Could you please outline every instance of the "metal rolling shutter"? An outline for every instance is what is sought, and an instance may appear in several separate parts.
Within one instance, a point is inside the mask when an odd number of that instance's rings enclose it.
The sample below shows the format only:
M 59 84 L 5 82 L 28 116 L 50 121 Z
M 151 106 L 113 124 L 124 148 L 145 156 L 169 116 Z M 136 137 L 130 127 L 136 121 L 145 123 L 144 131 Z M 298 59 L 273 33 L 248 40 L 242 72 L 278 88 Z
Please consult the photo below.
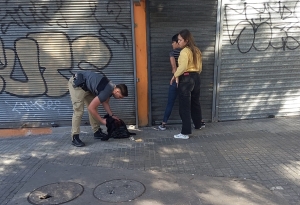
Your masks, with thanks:
M 224 1 L 222 10 L 223 14 L 222 20 L 222 53 L 221 58 L 219 94 L 218 98 L 219 104 L 217 113 L 219 121 L 244 119 L 263 118 L 278 116 L 291 116 L 300 114 L 300 64 L 299 60 L 300 32 L 299 26 L 300 6 L 298 1 L 289 1 L 277 2 L 265 1 L 262 3 L 245 3 L 241 1 Z
M 133 50 L 131 9 L 132 9 L 131 1 L 98 1 L 70 0 L 68 1 L 4 1 L 0 3 L 0 23 L 1 27 L 0 46 L 0 128 L 35 126 L 48 126 L 52 123 L 60 125 L 71 125 L 72 113 L 73 113 L 67 84 L 72 72 L 84 69 L 105 73 L 107 77 L 115 83 L 126 83 L 129 90 L 129 96 L 121 100 L 110 99 L 112 111 L 127 123 L 135 124 L 136 120 L 134 69 L 133 60 Z M 81 124 L 88 124 L 88 115 L 86 110 Z M 101 105 L 99 111 L 101 115 L 105 114 L 104 110 Z
M 167 100 L 169 82 L 172 76 L 170 63 L 169 60 L 169 51 L 172 49 L 171 44 L 171 39 L 173 35 L 186 28 L 190 30 L 192 33 L 198 46 L 202 52 L 203 56 L 203 70 L 201 74 L 201 103 L 203 116 L 204 120 L 211 121 L 212 103 L 213 87 L 214 57 L 216 25 L 217 9 L 217 1 L 213 1 L 207 0 L 203 1 L 195 0 L 185 0 L 187 1 L 175 0 L 162 1 L 154 0 L 149 0 L 148 5 L 150 28 L 150 58 L 151 92 L 151 111 L 152 123 L 156 124 L 162 121 Z M 168 123 L 177 123 L 181 120 L 179 115 L 178 106 L 178 99 L 177 99 Z

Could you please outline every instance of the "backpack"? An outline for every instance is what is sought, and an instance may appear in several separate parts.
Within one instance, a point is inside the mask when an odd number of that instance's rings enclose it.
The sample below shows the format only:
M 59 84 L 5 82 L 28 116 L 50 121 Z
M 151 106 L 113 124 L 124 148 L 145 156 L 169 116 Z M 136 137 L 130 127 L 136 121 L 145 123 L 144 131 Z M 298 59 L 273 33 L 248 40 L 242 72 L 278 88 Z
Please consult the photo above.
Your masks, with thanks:
M 106 118 L 106 122 L 107 132 L 108 133 L 107 138 L 103 139 L 102 137 L 102 140 L 107 140 L 110 138 L 120 139 L 121 138 L 128 138 L 132 135 L 136 135 L 136 133 L 132 133 L 128 131 L 127 127 L 124 121 L 120 119 L 118 120 L 117 120 L 113 118 L 107 114 L 103 117 Z

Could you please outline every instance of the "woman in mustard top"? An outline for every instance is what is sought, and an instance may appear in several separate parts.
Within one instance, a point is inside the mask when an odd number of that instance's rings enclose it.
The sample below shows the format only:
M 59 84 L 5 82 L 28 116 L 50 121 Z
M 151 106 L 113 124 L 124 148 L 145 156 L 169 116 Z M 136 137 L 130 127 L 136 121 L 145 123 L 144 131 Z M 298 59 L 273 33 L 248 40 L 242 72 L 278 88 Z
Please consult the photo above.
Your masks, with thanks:
M 182 49 L 179 56 L 178 61 L 178 67 L 172 79 L 173 82 L 175 79 L 178 84 L 179 106 L 179 112 L 182 122 L 182 126 L 181 133 L 174 135 L 174 138 L 184 139 L 188 139 L 190 134 L 192 133 L 191 128 L 191 119 L 192 119 L 196 130 L 206 126 L 202 119 L 202 115 L 200 101 L 200 74 L 202 70 L 202 55 L 200 50 L 196 45 L 193 37 L 189 30 L 185 29 L 180 31 L 178 37 L 178 41 L 179 45 Z

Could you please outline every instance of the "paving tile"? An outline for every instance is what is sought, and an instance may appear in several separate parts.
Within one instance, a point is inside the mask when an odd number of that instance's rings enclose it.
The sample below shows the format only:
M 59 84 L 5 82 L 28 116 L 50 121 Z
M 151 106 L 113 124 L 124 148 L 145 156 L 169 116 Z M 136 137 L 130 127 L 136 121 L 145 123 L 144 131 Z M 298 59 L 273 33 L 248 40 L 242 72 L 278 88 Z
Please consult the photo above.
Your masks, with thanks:
M 87 131 L 81 135 L 81 139 L 88 145 L 86 147 L 78 148 L 71 146 L 69 128 L 49 135 L 5 138 L 1 139 L 0 156 L 0 169 L 5 171 L 0 171 L 0 204 L 5 205 L 13 196 L 23 184 L 27 182 L 36 171 L 44 164 L 48 162 L 70 165 L 89 166 L 118 169 L 141 170 L 154 170 L 160 172 L 183 174 L 191 174 L 218 177 L 230 177 L 255 180 L 269 189 L 276 187 L 283 187 L 275 191 L 287 199 L 292 205 L 300 201 L 300 154 L 299 150 L 300 144 L 300 116 L 291 118 L 282 118 L 212 123 L 208 123 L 205 129 L 195 131 L 189 140 L 182 140 L 174 139 L 173 135 L 180 132 L 180 125 L 169 126 L 167 131 L 159 131 L 152 127 L 139 128 L 135 137 L 136 141 L 125 139 L 118 140 L 112 139 L 106 142 L 94 140 L 91 131 L 87 128 L 81 129 Z

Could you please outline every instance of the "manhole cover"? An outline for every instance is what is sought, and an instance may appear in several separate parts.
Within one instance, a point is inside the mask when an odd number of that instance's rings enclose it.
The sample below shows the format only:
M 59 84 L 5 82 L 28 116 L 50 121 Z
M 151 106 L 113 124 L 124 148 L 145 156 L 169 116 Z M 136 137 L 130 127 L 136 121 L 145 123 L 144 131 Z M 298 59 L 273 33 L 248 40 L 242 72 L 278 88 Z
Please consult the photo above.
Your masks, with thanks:
M 117 180 L 113 180 L 105 182 L 97 186 L 94 191 L 94 196 L 100 200 L 102 201 L 109 202 L 124 202 L 133 200 L 143 194 L 145 190 L 145 186 L 141 183 L 137 181 L 132 180 L 120 179 L 115 179 Z
M 30 193 L 28 197 L 28 201 L 32 204 L 39 205 L 56 205 L 65 203 L 73 200 L 82 194 L 84 189 L 83 186 L 77 183 L 69 182 L 58 182 L 60 183 L 55 183 L 46 185 L 39 188 Z

